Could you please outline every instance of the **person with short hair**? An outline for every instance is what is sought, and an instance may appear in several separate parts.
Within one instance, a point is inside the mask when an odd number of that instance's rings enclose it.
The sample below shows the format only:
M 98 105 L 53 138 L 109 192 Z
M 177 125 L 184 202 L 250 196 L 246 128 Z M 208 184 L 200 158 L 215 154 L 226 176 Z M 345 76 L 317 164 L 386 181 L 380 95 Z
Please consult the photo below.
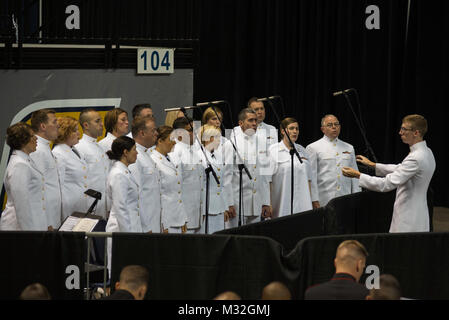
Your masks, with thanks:
M 140 216 L 142 225 L 143 232 L 150 233 L 161 233 L 161 199 L 160 176 L 159 171 L 151 156 L 151 148 L 155 145 L 157 138 L 157 131 L 156 124 L 153 117 L 149 116 L 138 116 L 133 120 L 132 131 L 138 153 L 136 163 L 130 165 L 129 168 L 140 187 L 143 205 L 143 209 Z
M 115 283 L 115 291 L 109 296 L 103 298 L 102 300 L 143 300 L 148 290 L 149 282 L 149 275 L 148 271 L 145 267 L 137 265 L 130 265 L 123 268 L 120 274 L 119 281 Z
M 239 200 L 240 178 L 239 173 L 238 164 L 244 163 L 251 175 L 252 180 L 250 180 L 247 174 L 243 170 L 242 179 L 242 225 L 258 222 L 264 219 L 271 218 L 272 213 L 269 184 L 271 181 L 271 176 L 264 166 L 270 163 L 266 150 L 259 148 L 261 144 L 265 145 L 265 142 L 260 142 L 256 134 L 257 126 L 257 117 L 255 111 L 250 108 L 245 108 L 239 114 L 238 118 L 242 134 L 235 134 L 235 146 L 239 154 L 233 153 L 234 158 L 232 162 L 234 165 L 232 182 L 233 190 L 233 206 L 235 207 L 236 217 L 229 220 L 227 224 L 227 228 L 238 227 Z
M 435 158 L 430 148 L 428 148 L 424 137 L 427 131 L 427 121 L 423 116 L 414 114 L 404 117 L 402 123 L 399 133 L 403 142 L 410 146 L 410 152 L 400 165 L 374 163 L 364 156 L 358 155 L 356 160 L 365 165 L 375 168 L 377 177 L 373 177 L 366 174 L 362 174 L 358 171 L 352 168 L 346 167 L 342 168 L 342 173 L 347 177 L 357 179 L 351 179 L 359 181 L 362 187 L 373 191 L 382 192 L 388 192 L 397 188 L 392 220 L 389 232 L 426 232 L 430 230 L 428 205 L 427 204 L 427 191 L 436 167 Z
M 61 226 L 62 211 L 61 190 L 57 162 L 51 151 L 50 144 L 58 138 L 58 124 L 55 111 L 51 109 L 41 109 L 32 113 L 31 120 L 31 125 L 37 137 L 37 144 L 36 151 L 29 155 L 39 170 L 42 174 L 45 181 L 45 189 L 42 195 L 45 199 L 45 203 L 43 209 L 47 214 L 49 224 L 53 229 L 57 229 Z
M 240 296 L 236 293 L 232 291 L 226 291 L 217 295 L 213 300 L 242 300 Z
M 337 117 L 331 114 L 327 114 L 321 120 L 321 130 L 324 135 L 322 138 L 308 145 L 306 149 L 309 154 L 312 171 L 312 179 L 311 183 L 313 208 L 317 208 L 325 206 L 331 199 L 345 195 L 361 191 L 358 180 L 350 179 L 342 175 L 341 168 L 345 166 L 357 169 L 357 165 L 353 146 L 339 139 L 341 125 Z
M 310 188 L 311 178 L 311 171 L 309 159 L 310 157 L 303 146 L 295 143 L 299 136 L 299 125 L 296 119 L 292 118 L 284 118 L 281 123 L 280 133 L 282 140 L 278 143 L 272 145 L 269 150 L 270 158 L 274 166 L 271 185 L 273 213 L 273 218 L 285 216 L 291 214 L 291 182 L 292 164 L 290 152 L 292 148 L 285 131 L 287 131 L 294 146 L 302 160 L 301 164 L 298 158 L 295 154 L 293 163 L 294 185 L 293 213 L 297 213 L 309 210 L 312 210 L 311 192 Z
M 216 173 L 219 183 L 219 185 L 210 173 L 209 192 L 208 229 L 209 234 L 225 229 L 225 224 L 231 217 L 235 217 L 235 208 L 232 199 L 232 177 L 233 171 L 232 165 L 226 157 L 226 155 L 232 155 L 232 147 L 228 141 L 222 145 L 221 140 L 222 136 L 220 127 L 205 124 L 200 131 L 200 139 L 204 147 L 205 154 L 209 162 Z M 203 215 L 201 227 L 201 233 L 205 233 L 205 206 L 206 188 L 204 187 L 202 193 L 203 203 Z M 208 167 L 205 159 L 203 162 L 204 168 Z M 203 181 L 205 187 L 206 182 L 206 178 L 204 174 Z M 200 155 L 204 158 L 204 153 Z
M 401 300 L 401 290 L 399 282 L 393 275 L 387 274 L 382 274 L 379 278 L 379 288 L 372 288 L 369 293 L 365 300 Z
M 88 176 L 88 165 L 81 153 L 76 150 L 75 146 L 79 141 L 80 134 L 78 127 L 78 121 L 71 117 L 62 117 L 57 119 L 59 127 L 57 139 L 55 141 L 55 145 L 52 152 L 57 161 L 62 192 L 62 221 L 75 212 L 87 213 L 90 205 L 88 199 L 85 194 Z
M 159 171 L 161 180 L 161 229 L 163 233 L 178 233 L 176 234 L 186 233 L 188 220 L 183 203 L 182 196 L 182 174 L 179 166 L 175 164 L 173 160 L 169 154 L 172 150 L 175 144 L 171 136 L 174 128 L 166 126 L 162 126 L 158 128 L 158 136 L 156 146 L 151 156 Z
M 51 300 L 51 297 L 46 287 L 43 285 L 39 283 L 35 283 L 28 285 L 22 292 L 19 298 L 21 300 Z
M 182 201 L 187 217 L 187 233 L 196 233 L 200 231 L 201 223 L 201 214 L 203 210 L 202 191 L 205 187 L 203 184 L 203 179 L 204 169 L 202 163 L 202 158 L 198 152 L 199 150 L 194 144 L 193 121 L 189 118 L 183 117 L 175 120 L 173 124 L 173 135 L 176 143 L 170 156 L 178 167 L 181 169 L 182 181 Z
M 103 125 L 101 116 L 94 108 L 87 108 L 80 113 L 79 122 L 83 131 L 83 136 L 75 147 L 83 158 L 86 160 L 88 173 L 86 183 L 82 186 L 86 189 L 92 189 L 101 193 L 102 195 L 101 199 L 98 202 L 94 214 L 101 216 L 106 219 L 108 216 L 106 188 L 107 190 L 107 178 L 109 171 L 109 161 L 104 151 L 97 142 L 97 138 L 101 136 L 103 132 Z M 87 195 L 83 195 L 88 203 L 91 203 L 95 200 Z
M 133 121 L 138 117 L 150 117 L 154 119 L 153 111 L 150 103 L 144 103 L 142 104 L 138 104 L 133 107 L 132 112 Z M 134 139 L 132 129 L 127 135 L 129 137 Z
M 262 295 L 261 300 L 290 300 L 292 299 L 290 291 L 287 286 L 283 284 L 284 283 L 278 281 L 274 281 L 265 286 L 262 292 Z
M 368 253 L 363 244 L 355 240 L 345 240 L 338 247 L 334 261 L 334 265 L 336 270 L 334 275 L 330 281 L 308 288 L 305 293 L 305 300 L 364 300 L 369 292 L 367 288 L 359 282 L 364 270 Z
M 106 130 L 106 135 L 103 139 L 99 141 L 99 145 L 103 148 L 104 152 L 106 152 L 111 149 L 112 142 L 117 138 L 124 135 L 128 135 L 129 129 L 128 114 L 126 110 L 119 108 L 115 108 L 108 111 L 105 116 L 104 121 L 104 126 Z
M 26 123 L 20 122 L 8 127 L 6 134 L 6 142 L 12 150 L 12 154 L 8 163 L 5 175 L 4 184 L 7 196 L 7 201 L 6 206 L 0 217 L 0 230 L 35 231 L 47 231 L 50 226 L 47 215 L 44 209 L 45 205 L 45 180 L 42 173 L 37 167 L 29 155 L 36 150 L 37 143 L 37 139 L 32 128 Z

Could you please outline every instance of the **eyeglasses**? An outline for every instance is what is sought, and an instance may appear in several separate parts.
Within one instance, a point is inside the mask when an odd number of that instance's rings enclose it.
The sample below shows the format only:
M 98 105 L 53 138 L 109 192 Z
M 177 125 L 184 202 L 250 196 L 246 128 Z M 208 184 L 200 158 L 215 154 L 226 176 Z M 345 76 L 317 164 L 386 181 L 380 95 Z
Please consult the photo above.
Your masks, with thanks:
M 329 123 L 325 125 L 326 127 L 330 128 L 334 127 L 332 126 L 339 127 L 340 125 L 340 123 L 338 122 L 334 123 Z
M 401 132 L 406 131 L 413 131 L 414 129 L 413 128 L 409 128 L 401 127 L 400 130 Z

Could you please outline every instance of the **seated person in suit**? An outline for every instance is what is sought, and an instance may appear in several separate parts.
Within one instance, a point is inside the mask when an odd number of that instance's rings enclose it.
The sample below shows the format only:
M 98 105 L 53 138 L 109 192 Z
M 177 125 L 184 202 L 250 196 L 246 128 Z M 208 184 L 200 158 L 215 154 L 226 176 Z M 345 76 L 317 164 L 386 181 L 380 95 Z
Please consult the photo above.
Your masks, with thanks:
M 305 300 L 364 300 L 369 292 L 365 286 L 359 283 L 360 278 L 363 273 L 365 267 L 366 259 L 368 255 L 367 251 L 361 243 L 355 240 L 346 240 L 338 246 L 334 263 L 336 270 L 335 274 L 330 281 L 308 288 L 305 293 Z
M 401 290 L 399 282 L 395 277 L 389 274 L 382 274 L 379 278 L 379 288 L 377 289 L 375 288 L 371 289 L 369 294 L 366 298 L 366 300 L 400 300 L 401 296 Z
M 136 265 L 130 265 L 123 268 L 121 272 L 119 281 L 115 283 L 115 292 L 111 295 L 107 297 L 103 298 L 103 300 L 143 300 L 148 289 L 149 274 L 146 268 L 142 266 Z

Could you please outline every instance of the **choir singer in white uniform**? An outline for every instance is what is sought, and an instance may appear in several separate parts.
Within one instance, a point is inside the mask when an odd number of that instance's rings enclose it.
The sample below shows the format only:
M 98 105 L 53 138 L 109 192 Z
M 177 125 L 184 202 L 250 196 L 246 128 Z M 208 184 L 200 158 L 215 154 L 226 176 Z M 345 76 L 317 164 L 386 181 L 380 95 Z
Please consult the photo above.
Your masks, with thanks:
M 48 109 L 41 109 L 32 113 L 31 120 L 31 125 L 37 137 L 37 144 L 36 151 L 30 154 L 31 158 L 44 177 L 45 183 L 45 193 L 44 191 L 45 203 L 44 210 L 47 214 L 49 225 L 53 227 L 53 229 L 57 229 L 61 226 L 62 210 L 61 189 L 56 159 L 51 152 L 50 145 L 58 136 L 58 125 L 54 110 Z
M 132 134 L 136 142 L 136 147 L 138 152 L 137 161 L 129 166 L 129 168 L 140 187 L 142 201 L 141 220 L 143 232 L 148 233 L 160 233 L 161 229 L 161 201 L 160 178 L 159 172 L 154 162 L 151 157 L 151 147 L 153 147 L 157 139 L 157 129 L 153 116 L 138 116 L 133 120 L 132 129 Z
M 97 142 L 97 138 L 102 135 L 103 129 L 103 124 L 100 114 L 95 110 L 91 108 L 81 111 L 79 118 L 79 122 L 83 130 L 83 135 L 78 144 L 74 145 L 76 149 L 87 162 L 88 170 L 87 180 L 83 187 L 86 189 L 92 189 L 101 193 L 102 197 L 98 202 L 94 213 L 107 219 L 108 215 L 107 205 L 106 186 L 109 167 L 109 161 L 104 151 Z M 95 200 L 87 195 L 84 195 L 87 201 L 91 203 Z
M 58 128 L 58 137 L 55 141 L 55 145 L 52 151 L 57 160 L 62 194 L 62 218 L 63 220 L 75 212 L 87 212 L 89 208 L 89 200 L 84 193 L 86 189 L 88 175 L 87 164 L 83 156 L 78 152 L 74 146 L 79 142 L 80 133 L 78 127 L 78 121 L 71 117 L 62 117 L 58 119 L 59 130 Z
M 163 233 L 186 233 L 188 220 L 183 203 L 182 196 L 182 176 L 181 169 L 173 161 L 169 155 L 175 144 L 171 136 L 173 128 L 166 126 L 162 126 L 158 128 L 158 137 L 156 147 L 151 154 L 152 159 L 155 162 L 160 174 L 161 184 L 161 205 L 162 209 L 161 216 L 161 229 Z
M 402 123 L 399 134 L 403 142 L 410 146 L 410 152 L 400 165 L 396 165 L 375 163 L 363 156 L 357 156 L 357 160 L 361 163 L 375 168 L 377 177 L 373 177 L 359 172 L 351 168 L 346 167 L 342 169 L 343 175 L 360 180 L 361 187 L 371 190 L 381 192 L 387 192 L 396 188 L 396 197 L 394 205 L 392 221 L 390 228 L 390 232 L 424 232 L 429 231 L 429 215 L 427 201 L 427 190 L 435 169 L 436 165 L 433 153 L 424 140 L 424 136 L 427 131 L 427 121 L 423 116 L 414 114 L 404 117 Z
M 13 151 L 6 170 L 4 183 L 7 195 L 7 204 L 0 218 L 0 230 L 35 231 L 44 231 L 51 230 L 44 207 L 45 207 L 45 186 L 44 179 L 42 174 L 28 155 L 36 150 L 37 143 L 37 139 L 31 127 L 25 123 L 20 122 L 11 126 L 7 129 L 6 142 Z
M 291 214 L 291 180 L 292 164 L 290 152 L 292 148 L 284 129 L 285 127 L 302 161 L 302 164 L 295 154 L 293 163 L 294 167 L 293 172 L 294 176 L 293 205 L 293 213 L 297 213 L 313 209 L 312 205 L 310 189 L 310 170 L 309 156 L 304 147 L 295 143 L 299 135 L 299 123 L 293 118 L 285 118 L 281 123 L 280 133 L 282 138 L 281 142 L 275 144 L 270 147 L 269 152 L 270 158 L 274 165 L 274 170 L 272 178 L 272 197 L 273 217 L 279 217 Z
M 112 143 L 116 138 L 124 135 L 128 134 L 129 130 L 128 114 L 124 109 L 118 108 L 110 110 L 106 113 L 104 121 L 104 126 L 106 130 L 106 135 L 103 139 L 99 141 L 99 144 L 103 149 L 105 153 L 111 149 Z
M 341 125 L 337 118 L 333 115 L 324 115 L 321 121 L 321 131 L 325 134 L 321 139 L 307 146 L 306 149 L 309 154 L 312 171 L 312 199 L 314 208 L 318 208 L 326 205 L 331 199 L 345 195 L 361 191 L 358 180 L 349 179 L 341 174 L 341 169 L 344 165 L 358 170 L 353 146 L 343 141 L 338 138 L 341 130 Z
M 225 224 L 229 219 L 230 216 L 235 216 L 235 210 L 232 199 L 232 164 L 226 159 L 226 155 L 232 155 L 232 147 L 229 141 L 221 143 L 222 136 L 220 128 L 213 125 L 204 125 L 201 129 L 201 141 L 204 146 L 204 150 L 208 160 L 215 172 L 220 183 L 218 185 L 212 174 L 210 174 L 209 185 L 208 232 L 210 234 L 225 229 Z M 206 180 L 205 174 L 203 182 L 203 216 L 201 228 L 201 233 L 205 233 L 205 216 Z M 205 159 L 203 162 L 204 169 L 208 167 Z M 203 157 L 205 156 L 199 151 Z

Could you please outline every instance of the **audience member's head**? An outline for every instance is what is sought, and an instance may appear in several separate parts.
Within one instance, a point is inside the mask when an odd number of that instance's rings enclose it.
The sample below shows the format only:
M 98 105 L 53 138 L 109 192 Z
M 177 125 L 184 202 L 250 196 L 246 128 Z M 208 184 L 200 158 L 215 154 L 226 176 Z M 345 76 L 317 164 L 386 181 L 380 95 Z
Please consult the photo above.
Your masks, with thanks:
M 334 263 L 336 269 L 336 273 L 346 273 L 352 275 L 356 280 L 358 282 L 364 270 L 368 253 L 364 246 L 359 242 L 355 240 L 345 240 L 338 246 Z
M 272 282 L 265 286 L 262 292 L 262 295 L 261 299 L 264 300 L 291 300 L 291 294 L 289 289 L 283 283 L 275 281 L 276 282 Z
M 224 292 L 219 294 L 212 300 L 242 300 L 240 296 L 236 293 L 232 291 L 226 291 Z
M 125 290 L 129 292 L 133 295 L 136 300 L 143 300 L 148 289 L 149 278 L 149 274 L 146 268 L 138 265 L 130 265 L 123 268 L 120 274 L 120 278 L 118 282 L 116 282 L 115 287 L 116 290 Z
M 382 274 L 379 279 L 379 289 L 374 289 L 376 288 L 371 289 L 369 295 L 365 298 L 368 300 L 400 300 L 401 296 L 401 290 L 400 285 L 397 279 L 393 276 L 389 274 Z
M 43 285 L 39 283 L 34 283 L 32 284 L 27 286 L 22 292 L 20 296 L 20 300 L 51 300 L 51 297 L 46 287 Z

